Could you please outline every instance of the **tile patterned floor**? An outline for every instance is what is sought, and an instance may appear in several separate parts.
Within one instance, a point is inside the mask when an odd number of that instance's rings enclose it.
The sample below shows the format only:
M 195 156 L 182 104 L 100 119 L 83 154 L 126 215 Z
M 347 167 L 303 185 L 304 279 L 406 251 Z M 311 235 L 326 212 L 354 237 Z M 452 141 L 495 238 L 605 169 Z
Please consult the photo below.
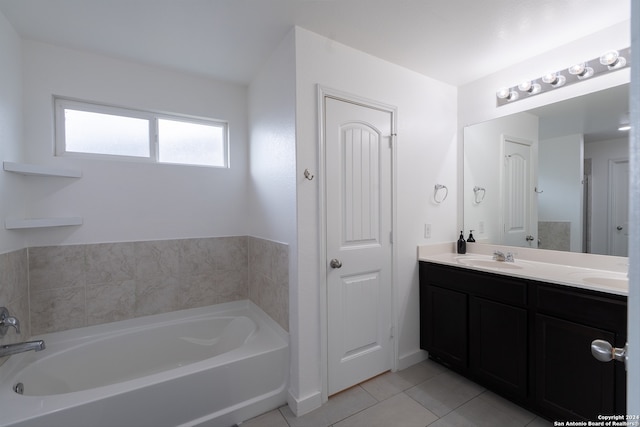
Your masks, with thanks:
M 300 417 L 295 417 L 287 405 L 242 423 L 241 427 L 445 427 L 467 427 L 476 426 L 499 427 L 549 427 L 551 423 L 493 393 L 434 362 L 427 360 L 401 371 L 385 373 L 331 397 L 327 403 L 320 408 Z

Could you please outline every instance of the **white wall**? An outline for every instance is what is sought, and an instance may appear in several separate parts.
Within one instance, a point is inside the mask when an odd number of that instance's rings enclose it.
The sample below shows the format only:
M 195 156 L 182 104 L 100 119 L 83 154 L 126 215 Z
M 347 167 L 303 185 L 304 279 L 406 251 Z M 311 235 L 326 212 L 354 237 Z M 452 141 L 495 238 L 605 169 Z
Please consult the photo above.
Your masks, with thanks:
M 585 143 L 584 150 L 584 157 L 592 159 L 592 191 L 593 197 L 591 205 L 592 206 L 591 227 L 591 249 L 592 253 L 603 254 L 608 254 L 608 211 L 609 201 L 607 195 L 610 193 L 609 188 L 609 160 L 614 159 L 618 159 L 629 158 L 629 142 L 628 138 L 619 139 L 604 141 L 596 141 Z
M 1 12 L 0 15 L 0 77 L 0 161 L 22 161 L 22 68 L 21 41 L 18 35 Z M 25 237 L 19 232 L 4 229 L 4 219 L 8 217 L 21 217 L 24 213 L 24 177 L 9 173 L 0 171 L 0 235 L 0 253 L 21 249 L 25 246 Z
M 538 194 L 538 221 L 563 221 L 570 222 L 570 252 L 582 252 L 583 231 L 583 137 L 580 133 L 540 141 L 539 150 L 539 187 L 543 193 Z
M 295 203 L 296 179 L 295 174 L 295 75 L 294 30 L 284 39 L 268 61 L 257 74 L 249 87 L 250 167 L 249 235 L 289 243 L 294 243 L 296 230 Z
M 400 367 L 407 366 L 424 356 L 419 347 L 418 269 L 417 245 L 453 241 L 456 237 L 456 161 L 457 155 L 456 88 L 399 67 L 300 28 L 296 28 L 296 140 L 297 179 L 301 179 L 304 169 L 316 170 L 318 166 L 318 131 L 317 84 L 398 107 L 397 168 L 397 230 L 395 243 L 397 254 L 394 312 L 398 323 L 397 336 Z M 297 199 L 298 235 L 298 279 L 292 293 L 291 322 L 299 327 L 292 339 L 299 363 L 297 377 L 299 395 L 294 397 L 307 409 L 317 401 L 321 385 L 319 373 L 320 359 L 320 292 L 326 292 L 324 284 L 319 282 L 320 270 L 325 265 L 320 265 L 318 186 L 317 182 L 298 184 Z M 435 183 L 448 185 L 450 195 L 444 203 L 437 205 L 431 200 Z M 424 223 L 432 223 L 432 239 L 424 239 Z M 321 171 L 317 171 L 316 180 L 323 179 Z
M 296 298 L 297 263 L 298 258 L 296 232 L 296 185 L 306 185 L 302 178 L 296 179 L 295 148 L 295 39 L 293 29 L 271 56 L 267 63 L 257 73 L 249 88 L 250 156 L 250 168 L 248 226 L 250 235 L 289 244 L 289 331 L 292 338 L 290 365 L 291 376 L 294 380 L 290 382 L 290 395 L 298 396 L 299 352 L 293 350 L 299 334 L 297 307 L 293 302 Z
M 538 117 L 528 113 L 521 113 L 469 126 L 464 129 L 464 210 L 465 214 L 464 223 L 465 238 L 468 237 L 469 230 L 473 229 L 475 238 L 478 243 L 487 242 L 499 244 L 503 235 L 501 219 L 502 193 L 502 186 L 500 179 L 504 164 L 502 156 L 502 140 L 504 136 L 526 140 L 533 142 L 533 150 L 537 153 L 538 137 Z M 485 197 L 481 203 L 475 203 L 474 186 L 486 188 Z M 484 225 L 484 233 L 479 225 L 481 221 Z
M 77 180 L 35 178 L 29 188 L 27 214 L 33 217 L 52 216 L 84 216 L 84 225 L 26 232 L 28 246 L 213 236 L 246 234 L 247 120 L 246 87 L 160 68 L 30 41 L 23 41 L 24 70 L 24 138 L 26 161 L 46 165 L 82 169 L 83 177 Z M 229 121 L 231 169 L 148 164 L 133 162 L 94 160 L 53 156 L 53 122 L 52 95 L 58 95 L 129 107 L 215 118 Z

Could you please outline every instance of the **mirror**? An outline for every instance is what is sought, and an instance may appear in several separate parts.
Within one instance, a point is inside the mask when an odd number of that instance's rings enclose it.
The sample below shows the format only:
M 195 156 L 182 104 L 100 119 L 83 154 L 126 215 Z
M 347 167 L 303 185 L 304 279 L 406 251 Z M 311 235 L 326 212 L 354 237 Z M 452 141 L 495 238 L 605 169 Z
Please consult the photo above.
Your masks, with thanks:
M 629 123 L 629 85 L 621 85 L 542 107 L 466 127 L 464 131 L 464 225 L 467 235 L 472 230 L 476 242 L 610 255 L 627 256 L 628 230 L 628 133 L 617 130 L 621 124 Z

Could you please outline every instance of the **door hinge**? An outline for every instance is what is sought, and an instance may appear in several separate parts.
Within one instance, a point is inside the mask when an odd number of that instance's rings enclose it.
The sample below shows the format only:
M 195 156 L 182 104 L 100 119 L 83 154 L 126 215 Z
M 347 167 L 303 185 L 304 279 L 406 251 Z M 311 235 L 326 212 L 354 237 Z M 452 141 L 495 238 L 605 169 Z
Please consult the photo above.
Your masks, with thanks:
M 390 325 L 389 330 L 389 336 L 390 338 L 394 338 L 394 326 L 392 325 Z
M 389 234 L 390 243 L 392 244 L 394 243 L 393 238 L 393 232 L 392 230 Z

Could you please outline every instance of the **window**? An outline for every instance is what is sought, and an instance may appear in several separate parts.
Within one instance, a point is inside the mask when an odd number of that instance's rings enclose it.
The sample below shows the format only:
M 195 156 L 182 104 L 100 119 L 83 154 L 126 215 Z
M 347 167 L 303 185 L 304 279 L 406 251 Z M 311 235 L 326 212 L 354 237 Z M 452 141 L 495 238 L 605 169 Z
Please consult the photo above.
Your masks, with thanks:
M 223 167 L 228 167 L 228 150 L 227 123 L 213 120 L 156 113 L 102 105 L 60 98 L 55 98 L 56 146 L 56 155 L 99 156 L 120 159 L 130 159 L 153 162 Z

